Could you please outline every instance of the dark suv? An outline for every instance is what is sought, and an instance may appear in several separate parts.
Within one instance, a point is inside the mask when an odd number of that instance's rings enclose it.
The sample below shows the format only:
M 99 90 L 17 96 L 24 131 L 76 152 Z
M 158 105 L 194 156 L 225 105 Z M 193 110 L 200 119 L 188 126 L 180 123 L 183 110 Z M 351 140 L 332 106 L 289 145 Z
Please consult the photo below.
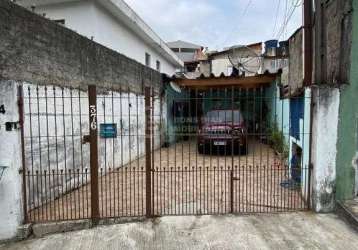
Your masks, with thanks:
M 198 152 L 201 154 L 207 153 L 205 152 L 215 153 L 224 149 L 226 153 L 231 152 L 235 154 L 247 154 L 247 131 L 244 120 L 240 111 L 241 110 L 235 110 L 217 109 L 207 112 L 206 114 L 201 120 L 201 125 L 199 129 L 198 144 Z

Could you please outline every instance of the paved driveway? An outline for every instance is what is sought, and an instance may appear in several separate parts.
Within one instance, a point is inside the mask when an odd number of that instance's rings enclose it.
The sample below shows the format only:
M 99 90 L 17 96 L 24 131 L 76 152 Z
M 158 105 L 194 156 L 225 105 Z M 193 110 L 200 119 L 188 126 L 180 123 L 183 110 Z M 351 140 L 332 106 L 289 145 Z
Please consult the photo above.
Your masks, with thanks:
M 60 249 L 70 250 L 75 249 L 87 250 L 92 249 L 193 249 L 302 249 L 358 249 L 358 234 L 336 216 L 331 214 L 295 213 L 272 214 L 245 216 L 207 216 L 195 217 L 191 216 L 185 217 L 164 217 L 151 221 L 99 227 L 93 229 L 54 235 L 39 239 L 34 239 L 9 245 L 0 246 L 0 249 L 14 250 L 23 249 L 49 249 L 53 250 Z

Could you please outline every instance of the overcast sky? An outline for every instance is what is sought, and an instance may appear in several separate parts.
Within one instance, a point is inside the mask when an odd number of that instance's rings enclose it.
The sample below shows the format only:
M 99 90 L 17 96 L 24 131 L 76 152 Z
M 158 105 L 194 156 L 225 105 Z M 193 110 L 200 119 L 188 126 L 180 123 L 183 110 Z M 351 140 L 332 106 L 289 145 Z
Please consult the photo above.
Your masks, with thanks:
M 287 23 L 286 27 L 280 39 L 284 39 L 290 36 L 296 29 L 302 25 L 302 8 L 300 4 L 302 0 L 125 0 L 142 18 L 146 23 L 150 25 L 159 36 L 166 41 L 183 40 L 206 46 L 212 49 L 220 49 L 226 46 L 238 44 L 247 44 L 274 38 L 285 22 L 285 12 L 288 17 L 292 12 L 292 16 Z M 299 6 L 294 9 L 294 5 Z

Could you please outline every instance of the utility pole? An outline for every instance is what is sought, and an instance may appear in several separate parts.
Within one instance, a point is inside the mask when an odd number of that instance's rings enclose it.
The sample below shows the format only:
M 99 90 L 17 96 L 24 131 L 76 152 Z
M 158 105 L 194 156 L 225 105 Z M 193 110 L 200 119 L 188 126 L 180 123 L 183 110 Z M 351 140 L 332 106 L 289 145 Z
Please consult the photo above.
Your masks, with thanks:
M 313 60 L 313 46 L 312 25 L 312 14 L 313 10 L 312 5 L 312 0 L 304 0 L 303 6 L 304 16 L 304 86 L 308 86 L 312 85 L 312 80 L 313 64 L 312 60 Z
M 313 66 L 313 39 L 312 32 L 313 34 L 312 19 L 312 11 L 313 13 L 312 2 L 314 0 L 304 0 L 303 4 L 304 20 L 304 86 L 312 86 L 313 82 L 312 80 Z M 308 207 L 311 208 L 312 206 L 311 195 L 312 189 L 311 180 L 313 168 L 312 157 L 312 142 L 313 120 L 313 99 L 311 99 L 310 110 L 310 130 L 309 139 L 310 151 L 309 155 L 308 186 L 308 190 L 307 199 Z

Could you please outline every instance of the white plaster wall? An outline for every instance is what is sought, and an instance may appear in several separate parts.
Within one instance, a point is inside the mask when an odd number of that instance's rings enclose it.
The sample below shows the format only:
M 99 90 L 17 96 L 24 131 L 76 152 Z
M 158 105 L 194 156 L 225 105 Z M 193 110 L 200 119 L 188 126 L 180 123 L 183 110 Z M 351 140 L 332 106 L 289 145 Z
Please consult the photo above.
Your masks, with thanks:
M 313 168 L 313 181 L 312 186 L 313 192 L 312 200 L 315 211 L 320 212 L 331 212 L 334 208 L 334 191 L 336 175 L 336 160 L 337 148 L 336 150 L 338 120 L 340 97 L 339 89 L 324 89 L 316 88 L 312 90 L 314 106 L 313 111 L 312 149 L 311 149 Z
M 232 65 L 229 60 L 230 59 L 224 58 L 219 58 L 217 59 L 213 59 L 212 62 L 212 73 L 216 76 L 218 76 L 223 72 L 226 76 L 228 72 L 228 67 Z
M 176 66 L 172 64 L 161 55 L 157 51 L 153 49 L 154 44 L 152 45 L 147 43 L 105 9 L 92 1 L 79 1 L 77 2 L 71 2 L 39 6 L 35 9 L 37 13 L 46 13 L 46 16 L 51 19 L 65 19 L 65 26 L 89 38 L 93 36 L 93 40 L 99 43 L 143 64 L 145 64 L 145 53 L 149 53 L 151 56 L 151 68 L 156 69 L 156 60 L 160 61 L 161 65 L 161 72 L 172 76 L 175 72 Z
M 212 73 L 216 76 L 220 76 L 221 73 L 224 73 L 227 77 L 228 75 L 228 67 L 232 67 L 232 64 L 226 55 L 221 58 L 216 58 L 212 60 Z M 244 58 L 243 61 L 247 60 L 248 61 L 246 64 L 249 68 L 250 69 L 258 69 L 258 73 L 261 73 L 261 70 L 258 64 L 260 62 L 255 58 Z M 246 76 L 250 76 L 255 75 L 255 73 L 245 72 Z
M 5 131 L 5 122 L 15 122 L 19 121 L 17 102 L 17 86 L 15 82 L 9 81 L 0 81 L 0 105 L 4 104 L 6 112 L 5 114 L 0 114 L 0 166 L 5 166 L 9 167 L 5 171 L 0 183 L 0 240 L 9 239 L 16 236 L 17 227 L 22 223 L 22 204 L 21 200 L 22 180 L 19 171 L 21 167 L 21 161 L 20 132 L 19 130 Z
M 91 38 L 96 32 L 96 28 L 95 9 L 94 4 L 90 1 L 76 1 L 74 2 L 67 2 L 48 5 L 44 5 L 36 6 L 35 12 L 41 15 L 45 13 L 47 18 L 52 20 L 56 20 L 65 19 L 65 26 L 70 29 L 86 37 Z

